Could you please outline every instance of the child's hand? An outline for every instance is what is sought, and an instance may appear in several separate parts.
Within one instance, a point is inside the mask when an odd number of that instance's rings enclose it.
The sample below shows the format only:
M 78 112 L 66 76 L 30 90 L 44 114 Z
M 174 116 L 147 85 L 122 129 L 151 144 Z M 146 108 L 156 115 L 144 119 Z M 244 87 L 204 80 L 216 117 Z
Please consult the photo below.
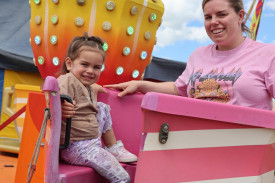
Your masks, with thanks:
M 75 113 L 74 106 L 75 108 L 76 103 L 73 99 L 73 104 L 69 103 L 70 102 L 65 101 L 61 104 L 62 106 L 61 105 L 62 111 L 62 120 L 66 120 L 67 118 L 71 118 Z
M 105 93 L 107 93 L 106 89 L 105 91 L 104 88 L 100 85 L 96 84 L 98 83 L 93 83 L 95 84 L 92 84 L 92 87 L 96 95 L 100 92 Z

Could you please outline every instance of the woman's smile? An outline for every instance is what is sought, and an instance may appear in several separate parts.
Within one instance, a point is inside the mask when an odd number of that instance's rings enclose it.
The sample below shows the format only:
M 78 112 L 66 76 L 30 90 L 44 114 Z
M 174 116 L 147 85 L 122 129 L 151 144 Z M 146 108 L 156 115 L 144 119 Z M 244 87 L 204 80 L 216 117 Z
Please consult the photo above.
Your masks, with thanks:
M 214 34 L 218 34 L 224 31 L 224 29 L 216 29 L 211 32 Z

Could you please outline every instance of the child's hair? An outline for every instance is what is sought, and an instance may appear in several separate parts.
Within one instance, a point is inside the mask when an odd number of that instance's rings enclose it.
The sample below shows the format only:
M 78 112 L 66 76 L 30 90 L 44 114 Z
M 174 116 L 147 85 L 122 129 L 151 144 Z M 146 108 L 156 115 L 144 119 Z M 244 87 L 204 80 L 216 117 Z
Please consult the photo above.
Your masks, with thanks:
M 103 48 L 104 41 L 99 37 L 95 36 L 90 36 L 90 38 L 86 32 L 85 31 L 83 36 L 78 36 L 73 39 L 70 44 L 67 52 L 67 56 L 65 57 L 69 57 L 72 61 L 78 57 L 79 57 L 81 50 L 82 52 L 85 48 L 83 47 L 89 47 L 93 50 L 97 51 L 102 54 L 103 60 L 104 62 L 105 58 L 105 52 Z M 61 73 L 64 74 L 69 72 L 67 69 L 65 61 L 64 60 Z

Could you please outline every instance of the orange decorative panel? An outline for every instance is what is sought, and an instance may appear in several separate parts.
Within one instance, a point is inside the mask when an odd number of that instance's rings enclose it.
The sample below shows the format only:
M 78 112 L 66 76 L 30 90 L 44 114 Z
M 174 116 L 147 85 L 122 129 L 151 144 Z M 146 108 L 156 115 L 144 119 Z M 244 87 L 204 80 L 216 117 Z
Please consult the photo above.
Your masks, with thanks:
M 94 35 L 99 36 L 105 40 L 108 45 L 107 54 L 99 84 L 110 84 L 122 82 L 140 78 L 145 68 L 150 62 L 152 50 L 156 42 L 156 32 L 160 24 L 164 10 L 164 6 L 161 0 L 88 0 L 30 0 L 31 12 L 31 44 L 34 54 L 35 63 L 39 70 L 43 79 L 49 75 L 57 77 L 66 55 L 67 49 L 72 39 L 76 36 L 82 36 L 84 32 L 88 32 L 89 36 Z

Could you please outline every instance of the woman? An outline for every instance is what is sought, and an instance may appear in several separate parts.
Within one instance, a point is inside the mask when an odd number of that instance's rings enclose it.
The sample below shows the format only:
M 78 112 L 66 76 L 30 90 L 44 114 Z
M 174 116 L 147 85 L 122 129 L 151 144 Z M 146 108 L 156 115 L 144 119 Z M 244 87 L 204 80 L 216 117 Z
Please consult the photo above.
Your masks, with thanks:
M 272 99 L 275 95 L 275 75 L 273 71 L 275 70 L 275 45 L 259 43 L 243 36 L 243 32 L 248 32 L 249 29 L 244 25 L 243 21 L 245 14 L 242 0 L 205 0 L 201 3 L 204 15 L 204 24 L 207 34 L 214 43 L 197 49 L 192 53 L 187 63 L 187 67 L 180 77 L 174 82 L 155 83 L 147 81 L 134 81 L 113 85 L 107 85 L 106 88 L 120 89 L 124 90 L 118 95 L 121 97 L 127 94 L 138 91 L 144 93 L 152 91 L 189 97 L 200 99 L 263 109 L 272 110 Z

